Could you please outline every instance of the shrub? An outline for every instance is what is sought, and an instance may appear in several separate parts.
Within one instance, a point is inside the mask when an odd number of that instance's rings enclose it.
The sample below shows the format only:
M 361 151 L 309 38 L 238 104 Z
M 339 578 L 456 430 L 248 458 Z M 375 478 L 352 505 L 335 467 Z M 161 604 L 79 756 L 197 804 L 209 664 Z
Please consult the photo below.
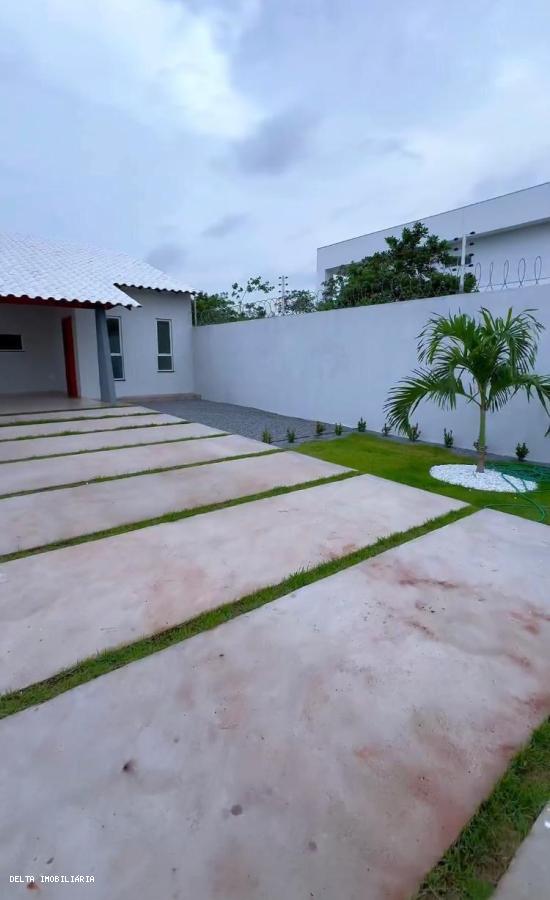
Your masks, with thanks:
M 382 430 L 382 434 L 385 436 L 389 435 L 391 430 L 389 425 L 387 421 L 383 424 Z
M 529 449 L 524 441 L 521 445 L 519 442 L 516 446 L 515 452 L 518 459 L 521 462 L 525 460 L 529 453 Z
M 444 427 L 444 443 L 447 448 L 452 448 L 454 444 L 454 438 L 452 429 L 448 430 Z
M 322 422 L 318 421 L 317 421 L 315 427 L 315 432 L 317 436 L 321 435 L 325 432 L 326 428 L 326 427 Z
M 334 431 L 335 435 L 339 436 L 341 435 L 343 431 L 343 427 L 341 423 L 335 423 L 334 427 Z
M 358 420 L 357 427 L 357 431 L 360 432 L 365 432 L 366 430 L 366 421 L 362 417 Z
M 262 440 L 264 443 L 271 444 L 273 440 L 272 434 L 268 429 L 264 429 L 262 433 Z
M 296 434 L 294 429 L 288 428 L 286 433 L 287 437 L 288 443 L 292 443 L 295 442 Z
M 406 435 L 410 441 L 415 442 L 420 438 L 421 431 L 417 422 L 413 425 L 409 425 L 406 430 Z

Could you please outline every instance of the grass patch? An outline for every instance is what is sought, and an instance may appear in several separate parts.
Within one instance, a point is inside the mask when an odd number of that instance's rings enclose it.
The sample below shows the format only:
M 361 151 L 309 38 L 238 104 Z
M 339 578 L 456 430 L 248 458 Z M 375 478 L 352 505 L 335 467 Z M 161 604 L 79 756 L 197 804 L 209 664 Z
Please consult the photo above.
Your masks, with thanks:
M 300 452 L 337 464 L 353 468 L 363 473 L 368 473 L 460 500 L 479 508 L 489 507 L 537 521 L 542 519 L 541 510 L 546 510 L 546 521 L 550 524 L 550 487 L 524 495 L 512 494 L 507 495 L 475 490 L 438 482 L 430 476 L 429 471 L 432 466 L 442 464 L 465 463 L 471 465 L 474 461 L 472 457 L 454 453 L 445 448 L 431 445 L 403 443 L 371 435 L 352 434 L 336 440 L 304 443 L 295 449 Z
M 416 900 L 484 900 L 491 896 L 495 887 L 507 868 L 520 843 L 524 840 L 550 796 L 550 720 L 546 720 L 533 734 L 530 742 L 515 758 L 507 772 L 439 863 L 429 874 L 417 895 Z
M 0 460 L 0 465 L 17 462 L 26 462 L 41 459 L 51 459 L 61 457 L 74 456 L 87 453 L 106 452 L 104 451 L 115 450 L 130 449 L 134 447 L 147 446 L 153 446 L 156 444 L 174 443 L 195 440 L 216 439 L 214 438 L 229 436 L 225 431 L 218 434 L 197 436 L 178 438 L 171 440 L 163 439 L 162 441 L 144 442 L 136 444 L 109 446 L 99 448 L 78 450 L 69 453 L 65 452 L 4 460 Z M 58 437 L 62 435 L 54 435 Z
M 61 549 L 158 525 L 177 521 L 194 516 L 273 497 L 355 477 L 360 473 L 352 471 L 308 481 L 288 486 L 283 485 L 265 491 L 211 504 L 194 507 L 135 522 L 128 523 L 123 525 L 90 533 L 32 548 L 18 551 L 0 556 L 0 564 L 54 550 Z
M 61 419 L 42 418 L 38 419 L 25 419 L 18 421 L 12 421 L 8 422 L 0 421 L 0 429 L 6 427 L 15 427 L 24 425 L 57 424 L 63 422 L 76 422 L 85 421 L 90 422 L 101 421 L 110 418 L 115 418 L 115 415 L 89 416 L 91 417 L 74 415 Z M 154 414 L 154 410 L 140 412 L 128 413 L 129 417 L 145 416 Z M 124 409 L 124 406 L 119 409 Z M 15 413 L 12 415 L 19 415 Z
M 140 476 L 191 468 L 196 468 L 208 465 L 276 454 L 284 451 L 278 448 L 271 448 L 263 451 L 204 460 L 159 468 L 151 468 L 134 472 L 122 473 L 118 475 L 102 476 L 75 482 L 30 489 L 0 495 L 0 500 L 33 494 L 63 490 L 81 486 L 113 481 L 117 481 Z
M 18 437 L 6 438 L 0 437 L 0 443 L 50 438 L 54 438 L 77 435 L 84 436 L 97 433 L 108 434 L 114 431 L 120 431 L 131 430 L 137 428 L 148 428 L 159 427 L 159 423 L 151 423 L 144 425 L 137 423 L 136 424 L 120 425 L 116 425 L 111 428 L 101 429 L 86 431 L 73 431 L 69 430 L 48 434 L 42 434 L 22 435 Z M 186 420 L 175 422 L 161 423 L 160 427 L 188 424 L 194 424 Z M 21 423 L 16 423 L 15 427 L 19 427 Z M 28 423 L 32 425 L 38 423 Z M 97 421 L 93 418 L 92 422 Z M 91 421 L 87 418 L 86 421 Z
M 387 537 L 345 556 L 293 574 L 277 584 L 263 588 L 240 599 L 203 613 L 185 623 L 127 645 L 103 652 L 92 658 L 83 661 L 51 678 L 0 697 L 0 718 L 14 714 L 27 708 L 45 702 L 62 693 L 79 685 L 201 633 L 212 629 L 243 614 L 258 608 L 300 588 L 331 575 L 460 519 L 475 511 L 471 508 L 466 507 L 428 521 L 422 525 Z

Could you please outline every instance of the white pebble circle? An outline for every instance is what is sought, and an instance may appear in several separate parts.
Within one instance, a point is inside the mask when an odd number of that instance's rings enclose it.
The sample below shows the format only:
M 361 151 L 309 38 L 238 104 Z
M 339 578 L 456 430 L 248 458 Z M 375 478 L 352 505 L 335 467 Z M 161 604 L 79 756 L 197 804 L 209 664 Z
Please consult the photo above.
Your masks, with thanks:
M 497 492 L 524 492 L 536 490 L 537 486 L 536 482 L 519 478 L 509 475 L 504 476 L 501 472 L 493 469 L 488 469 L 483 473 L 477 473 L 475 465 L 465 465 L 456 464 L 433 466 L 430 470 L 430 475 L 440 481 L 473 489 Z

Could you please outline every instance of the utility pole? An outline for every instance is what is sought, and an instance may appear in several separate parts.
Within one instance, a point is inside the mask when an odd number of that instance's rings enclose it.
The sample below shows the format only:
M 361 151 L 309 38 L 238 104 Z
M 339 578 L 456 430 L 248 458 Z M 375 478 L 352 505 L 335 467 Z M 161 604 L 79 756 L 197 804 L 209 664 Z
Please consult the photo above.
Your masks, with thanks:
M 286 298 L 288 286 L 288 280 L 286 275 L 280 275 L 278 281 L 279 281 L 280 301 L 280 305 L 282 314 L 284 315 L 286 310 Z

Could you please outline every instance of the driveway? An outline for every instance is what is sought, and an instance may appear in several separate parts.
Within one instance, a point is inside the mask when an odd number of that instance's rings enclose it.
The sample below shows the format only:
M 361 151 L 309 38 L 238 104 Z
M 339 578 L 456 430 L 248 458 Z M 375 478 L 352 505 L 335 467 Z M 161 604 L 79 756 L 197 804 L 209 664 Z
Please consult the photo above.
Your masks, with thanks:
M 117 663 L 116 650 L 280 582 L 298 571 L 350 558 L 347 567 L 237 618 L 0 721 L 0 879 L 6 879 L 6 896 L 20 896 L 26 885 L 9 885 L 11 873 L 94 875 L 93 897 L 118 900 L 153 896 L 231 900 L 297 898 L 405 900 L 457 835 L 535 727 L 550 711 L 550 611 L 547 594 L 550 529 L 487 509 L 438 528 L 352 566 L 352 554 L 441 516 L 468 512 L 460 502 L 323 462 L 192 422 L 138 425 L 152 411 L 134 407 L 112 431 L 105 422 L 121 408 L 104 408 L 95 431 L 88 430 L 93 413 L 76 409 L 65 430 L 86 420 L 86 431 L 69 435 L 39 431 L 60 420 L 41 405 L 31 438 L 26 423 L 33 410 L 29 402 L 4 414 L 12 445 L 28 445 L 30 459 L 0 463 L 0 632 L 1 636 L 0 691 L 35 691 L 34 685 L 106 649 Z M 48 899 L 72 896 L 66 884 L 36 884 Z M 126 448 L 128 436 L 139 432 L 139 441 Z M 75 546 L 51 547 L 57 541 L 72 541 Z

